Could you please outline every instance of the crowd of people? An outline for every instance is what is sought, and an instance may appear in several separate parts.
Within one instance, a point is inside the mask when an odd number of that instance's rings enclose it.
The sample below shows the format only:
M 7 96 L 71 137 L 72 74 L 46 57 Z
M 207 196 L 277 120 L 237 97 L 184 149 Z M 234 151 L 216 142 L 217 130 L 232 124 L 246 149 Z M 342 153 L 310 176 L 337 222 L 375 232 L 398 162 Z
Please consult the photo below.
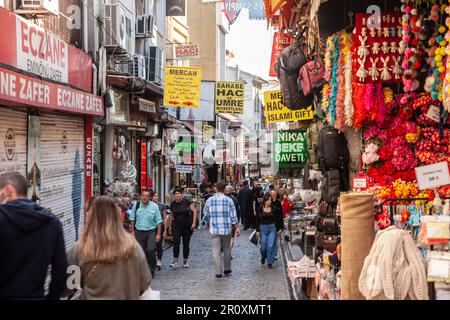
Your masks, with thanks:
M 255 230 L 260 240 L 261 263 L 272 269 L 278 248 L 278 236 L 284 229 L 284 218 L 290 208 L 285 188 L 270 186 L 263 188 L 245 180 L 237 193 L 233 186 L 219 182 L 214 185 L 207 185 L 202 196 L 204 203 L 202 212 L 198 212 L 194 203 L 184 196 L 182 188 L 173 189 L 173 201 L 169 204 L 162 203 L 157 192 L 145 189 L 128 210 L 126 218 L 132 222 L 129 228 L 124 228 L 122 211 L 110 196 L 100 196 L 91 198 L 86 205 L 84 220 L 84 229 L 79 241 L 66 253 L 62 226 L 58 218 L 47 209 L 28 199 L 26 178 L 17 172 L 0 174 L 0 253 L 5 260 L 0 265 L 0 298 L 25 299 L 58 299 L 62 297 L 70 298 L 77 290 L 81 288 L 81 299 L 138 299 L 149 288 L 151 280 L 162 267 L 161 262 L 163 254 L 162 242 L 170 236 L 173 242 L 173 260 L 169 267 L 175 269 L 179 267 L 180 246 L 183 246 L 183 268 L 189 268 L 190 241 L 194 230 L 201 222 L 209 231 L 211 240 L 215 274 L 218 279 L 231 273 L 232 250 L 235 238 L 241 234 L 240 223 L 245 230 Z M 51 281 L 46 294 L 44 289 L 49 265 L 51 265 Z

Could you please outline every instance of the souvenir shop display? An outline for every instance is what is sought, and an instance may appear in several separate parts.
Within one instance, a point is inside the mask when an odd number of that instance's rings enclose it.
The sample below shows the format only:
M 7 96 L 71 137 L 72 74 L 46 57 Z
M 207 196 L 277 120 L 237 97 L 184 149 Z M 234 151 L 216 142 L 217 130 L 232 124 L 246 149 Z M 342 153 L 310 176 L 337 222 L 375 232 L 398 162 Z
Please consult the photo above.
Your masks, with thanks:
M 321 196 L 314 205 L 317 211 L 316 219 L 307 226 L 315 229 L 316 299 L 439 299 L 450 296 L 449 266 L 450 238 L 450 184 L 427 187 L 417 183 L 420 167 L 437 164 L 450 165 L 450 43 L 450 5 L 448 1 L 416 0 L 399 0 L 383 4 L 367 3 L 367 11 L 351 13 L 349 26 L 324 39 L 323 62 L 325 82 L 317 100 L 325 118 L 316 115 L 307 131 L 308 149 L 308 163 L 305 169 L 303 185 L 311 189 L 315 180 Z M 354 151 L 351 160 L 345 135 L 352 131 L 358 135 L 359 165 Z M 296 188 L 295 195 L 305 201 L 310 191 L 300 191 Z M 369 5 L 379 5 L 381 10 L 370 13 Z M 350 5 L 345 9 L 354 11 L 356 6 Z M 428 177 L 430 183 L 439 179 L 435 177 Z M 342 257 L 338 252 L 342 245 Z M 312 29 L 305 33 L 318 32 Z M 350 172 L 350 159 L 353 164 Z

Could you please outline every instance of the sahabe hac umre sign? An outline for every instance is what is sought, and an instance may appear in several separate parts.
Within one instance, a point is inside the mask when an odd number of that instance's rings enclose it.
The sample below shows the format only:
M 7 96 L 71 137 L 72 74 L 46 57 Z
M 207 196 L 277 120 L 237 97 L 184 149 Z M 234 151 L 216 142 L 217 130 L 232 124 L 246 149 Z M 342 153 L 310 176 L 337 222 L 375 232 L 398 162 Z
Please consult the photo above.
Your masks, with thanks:
M 279 169 L 288 168 L 302 168 L 307 159 L 307 149 L 306 130 L 282 130 L 274 132 L 274 161 Z
M 216 82 L 215 101 L 215 113 L 217 114 L 221 113 L 236 114 L 244 114 L 244 83 L 240 82 Z

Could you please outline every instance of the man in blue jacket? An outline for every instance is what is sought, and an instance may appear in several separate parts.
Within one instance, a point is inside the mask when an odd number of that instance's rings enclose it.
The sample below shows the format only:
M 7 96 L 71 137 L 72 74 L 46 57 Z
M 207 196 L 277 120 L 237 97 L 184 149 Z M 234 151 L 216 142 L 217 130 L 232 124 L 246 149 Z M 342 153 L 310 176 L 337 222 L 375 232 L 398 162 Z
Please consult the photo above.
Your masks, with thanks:
M 27 199 L 27 181 L 19 172 L 8 172 L 0 175 L 0 255 L 1 259 L 0 268 L 0 299 L 59 299 L 63 294 L 66 284 L 67 261 L 62 226 L 58 218 L 46 209 Z M 51 265 L 51 280 L 48 293 L 46 296 L 44 286 L 49 265 Z

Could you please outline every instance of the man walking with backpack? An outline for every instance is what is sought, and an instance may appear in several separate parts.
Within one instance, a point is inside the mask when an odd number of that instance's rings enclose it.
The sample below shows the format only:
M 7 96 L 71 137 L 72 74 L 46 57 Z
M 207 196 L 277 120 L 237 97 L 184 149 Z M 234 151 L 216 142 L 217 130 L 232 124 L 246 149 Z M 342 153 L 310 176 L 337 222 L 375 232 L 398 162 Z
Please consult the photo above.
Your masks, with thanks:
M 46 209 L 27 199 L 27 182 L 24 176 L 17 172 L 8 172 L 0 175 L 0 225 L 0 254 L 1 258 L 0 269 L 0 299 L 58 299 L 62 296 L 66 283 L 67 261 L 62 226 L 58 218 Z M 47 297 L 43 291 L 49 265 L 51 265 L 51 280 Z
M 204 215 L 207 220 L 211 236 L 213 251 L 213 257 L 214 261 L 216 278 L 222 278 L 222 270 L 225 275 L 231 274 L 231 240 L 233 228 L 235 228 L 235 235 L 239 237 L 240 231 L 235 206 L 232 199 L 224 195 L 225 188 L 225 184 L 221 182 L 216 184 L 217 192 L 214 196 L 210 197 L 206 203 L 204 209 Z M 222 265 L 221 253 L 221 249 L 223 249 L 223 263 Z
M 157 263 L 156 254 L 156 245 L 161 239 L 161 229 L 162 220 L 160 211 L 158 205 L 149 200 L 153 197 L 153 191 L 146 189 L 142 192 L 141 201 L 136 203 L 133 207 L 130 215 L 131 225 L 131 232 L 136 238 L 146 255 L 148 264 L 152 275 L 154 277 Z

